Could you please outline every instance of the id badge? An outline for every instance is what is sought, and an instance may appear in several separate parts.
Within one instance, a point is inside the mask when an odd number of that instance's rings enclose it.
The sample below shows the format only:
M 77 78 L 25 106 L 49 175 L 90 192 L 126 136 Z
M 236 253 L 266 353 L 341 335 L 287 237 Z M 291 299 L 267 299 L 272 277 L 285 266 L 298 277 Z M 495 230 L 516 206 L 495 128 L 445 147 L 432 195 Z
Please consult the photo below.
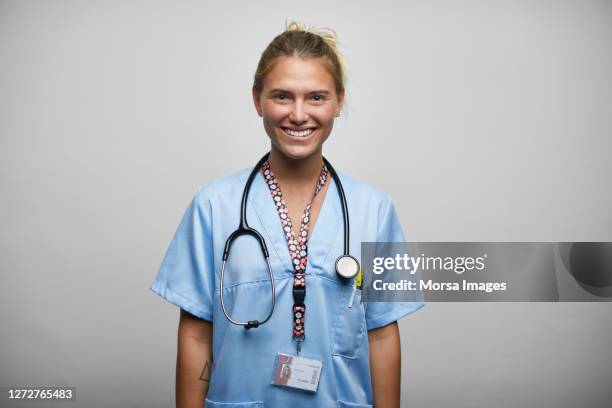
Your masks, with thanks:
M 323 362 L 321 361 L 283 353 L 278 353 L 275 360 L 274 369 L 274 376 L 272 384 L 282 386 L 294 388 L 312 392 L 317 392 Z

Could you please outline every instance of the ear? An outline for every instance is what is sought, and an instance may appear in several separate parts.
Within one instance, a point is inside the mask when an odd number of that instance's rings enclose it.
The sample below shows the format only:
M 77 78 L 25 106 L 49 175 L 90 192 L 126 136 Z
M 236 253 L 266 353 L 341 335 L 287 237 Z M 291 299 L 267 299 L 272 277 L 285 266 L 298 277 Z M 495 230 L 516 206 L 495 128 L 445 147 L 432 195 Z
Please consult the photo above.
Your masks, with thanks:
M 255 108 L 259 116 L 261 117 L 264 115 L 263 114 L 260 101 L 260 97 L 254 87 L 252 89 L 252 95 Z
M 345 92 L 346 91 L 342 90 L 338 93 L 337 100 L 338 98 L 338 103 L 335 115 L 337 118 L 340 114 L 341 113 L 345 98 Z

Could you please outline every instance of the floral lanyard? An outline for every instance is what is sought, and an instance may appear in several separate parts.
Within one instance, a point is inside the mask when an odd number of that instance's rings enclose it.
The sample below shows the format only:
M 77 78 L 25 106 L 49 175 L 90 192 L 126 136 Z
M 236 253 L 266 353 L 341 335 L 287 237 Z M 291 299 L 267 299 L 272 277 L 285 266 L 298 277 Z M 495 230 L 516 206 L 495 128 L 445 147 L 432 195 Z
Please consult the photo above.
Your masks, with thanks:
M 308 226 L 310 219 L 310 210 L 314 199 L 326 183 L 328 176 L 328 171 L 327 166 L 323 165 L 317 184 L 310 202 L 306 205 L 302 219 L 298 238 L 296 239 L 281 190 L 276 177 L 270 167 L 270 163 L 266 160 L 262 166 L 264 178 L 270 190 L 278 212 L 287 243 L 294 270 L 293 295 L 294 300 L 293 311 L 293 338 L 296 342 L 297 352 L 299 355 L 301 348 L 301 343 L 305 338 L 304 322 L 305 310 L 305 305 L 304 301 L 306 292 L 305 275 L 307 260 Z

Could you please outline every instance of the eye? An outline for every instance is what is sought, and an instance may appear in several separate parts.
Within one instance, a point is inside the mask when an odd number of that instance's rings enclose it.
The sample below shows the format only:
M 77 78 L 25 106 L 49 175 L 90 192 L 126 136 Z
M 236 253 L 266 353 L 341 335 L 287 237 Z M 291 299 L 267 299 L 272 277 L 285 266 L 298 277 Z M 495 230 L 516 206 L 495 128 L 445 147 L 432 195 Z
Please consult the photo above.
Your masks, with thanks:
M 284 101 L 288 99 L 286 94 L 277 94 L 272 97 L 277 100 Z
M 312 99 L 317 102 L 321 102 L 325 100 L 325 96 L 321 94 L 316 94 L 312 96 Z

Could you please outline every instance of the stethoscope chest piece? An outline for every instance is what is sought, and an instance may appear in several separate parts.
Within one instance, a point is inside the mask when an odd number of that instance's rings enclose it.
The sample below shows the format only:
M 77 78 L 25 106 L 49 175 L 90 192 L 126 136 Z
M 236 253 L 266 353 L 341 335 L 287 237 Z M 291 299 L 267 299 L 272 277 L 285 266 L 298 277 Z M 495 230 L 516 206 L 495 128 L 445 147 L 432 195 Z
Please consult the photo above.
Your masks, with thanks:
M 352 279 L 358 275 L 360 267 L 359 263 L 356 258 L 350 255 L 342 255 L 337 259 L 335 264 L 336 272 L 338 276 L 344 279 Z

